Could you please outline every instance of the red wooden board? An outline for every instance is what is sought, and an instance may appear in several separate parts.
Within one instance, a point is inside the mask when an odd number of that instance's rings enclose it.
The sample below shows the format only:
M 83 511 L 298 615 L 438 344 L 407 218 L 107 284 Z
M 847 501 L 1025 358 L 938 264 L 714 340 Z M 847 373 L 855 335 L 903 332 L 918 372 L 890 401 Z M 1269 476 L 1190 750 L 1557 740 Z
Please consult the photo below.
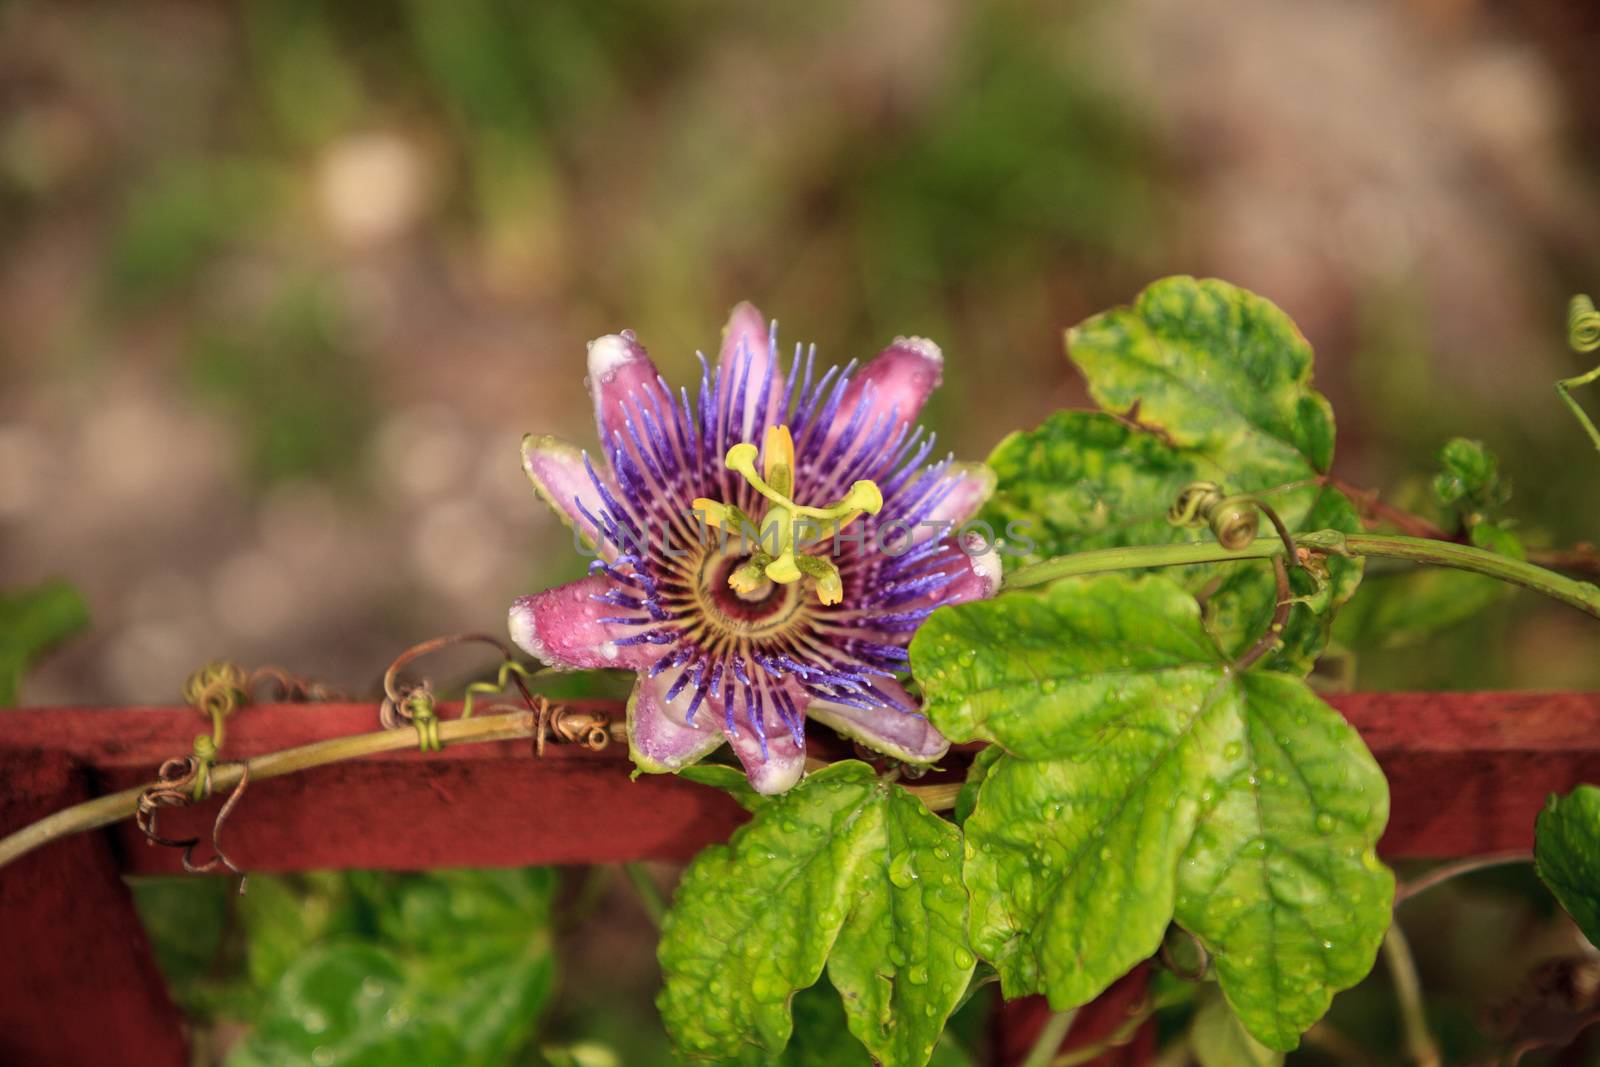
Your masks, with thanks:
M 278 871 L 329 868 L 431 868 L 686 859 L 707 843 L 724 840 L 744 814 L 721 792 L 654 775 L 632 780 L 624 744 L 600 753 L 553 744 L 536 760 L 530 742 L 465 745 L 425 756 L 413 751 L 387 753 L 251 785 L 224 832 L 227 851 L 245 870 Z M 6 928 L 0 977 L 0 1063 L 180 1064 L 184 1061 L 181 1022 L 162 988 L 119 874 L 179 871 L 176 852 L 148 846 L 129 822 L 107 830 L 49 844 L 0 871 L 0 909 Z M 1600 779 L 1600 694 L 1443 693 L 1363 693 L 1329 698 L 1359 729 L 1391 780 L 1392 815 L 1380 849 L 1386 856 L 1447 858 L 1531 846 L 1534 818 L 1549 793 Z M 0 716 L 0 834 L 78 800 L 144 783 L 164 759 L 185 754 L 205 722 L 188 708 L 27 709 Z M 236 759 L 373 729 L 377 716 L 371 704 L 249 706 L 230 718 L 224 758 Z M 172 837 L 206 833 L 219 799 L 195 809 L 164 811 L 161 830 Z M 1132 1062 L 1137 1043 L 1119 1062 Z

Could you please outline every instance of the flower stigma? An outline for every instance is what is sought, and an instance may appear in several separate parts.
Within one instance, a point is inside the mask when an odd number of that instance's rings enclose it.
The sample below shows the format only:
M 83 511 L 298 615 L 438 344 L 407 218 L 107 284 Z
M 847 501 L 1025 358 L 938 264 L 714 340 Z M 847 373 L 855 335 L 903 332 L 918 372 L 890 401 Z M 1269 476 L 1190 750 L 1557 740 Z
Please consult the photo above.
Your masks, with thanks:
M 803 581 L 812 586 L 823 606 L 841 602 L 843 591 L 839 568 L 829 559 L 797 550 L 830 539 L 863 514 L 877 514 L 883 506 L 883 495 L 874 480 L 856 480 L 842 498 L 828 507 L 805 506 L 794 502 L 796 461 L 792 433 L 786 424 L 768 427 L 761 450 L 747 441 L 730 446 L 723 460 L 726 468 L 739 474 L 769 503 L 759 525 L 735 506 L 703 498 L 694 499 L 693 507 L 711 528 L 743 534 L 753 533 L 756 546 L 750 558 L 727 577 L 728 586 L 740 597 L 754 597 L 767 583 L 788 584 Z M 755 465 L 758 455 L 763 458 L 760 472 Z

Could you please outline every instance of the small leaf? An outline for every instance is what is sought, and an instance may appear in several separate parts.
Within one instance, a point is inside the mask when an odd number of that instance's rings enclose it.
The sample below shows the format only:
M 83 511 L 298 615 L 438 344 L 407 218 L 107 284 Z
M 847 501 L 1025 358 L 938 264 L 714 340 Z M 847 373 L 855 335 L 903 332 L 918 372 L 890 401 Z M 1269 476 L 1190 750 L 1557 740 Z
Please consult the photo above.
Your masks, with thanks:
M 27 589 L 0 595 L 0 709 L 16 704 L 21 678 L 37 658 L 52 647 L 88 626 L 89 620 L 88 606 L 75 588 L 63 581 L 52 580 Z
M 685 874 L 666 922 L 659 951 L 665 981 L 658 1003 L 673 1041 L 687 1057 L 703 1059 L 735 1059 L 751 1049 L 775 1057 L 788 1045 L 791 1033 L 790 997 L 816 982 L 824 967 L 841 994 L 850 1029 L 885 1067 L 925 1064 L 976 963 L 965 944 L 966 900 L 959 878 L 960 834 L 899 787 L 880 781 L 870 767 L 858 761 L 842 761 L 805 778 L 796 788 L 761 805 L 727 845 L 705 849 Z
M 1085 1003 L 1157 948 L 1170 919 L 1190 930 L 1210 952 L 1229 1000 L 1256 1038 L 1285 1050 L 1326 1010 L 1333 992 L 1353 984 L 1369 971 L 1389 918 L 1394 879 L 1372 853 L 1387 818 L 1387 786 L 1356 732 L 1294 676 L 1269 672 L 1234 673 L 1209 641 L 1192 598 L 1172 580 L 1153 577 L 1063 581 L 1041 595 L 1012 595 L 937 611 L 912 640 L 912 659 L 931 721 L 953 741 L 989 740 L 1006 752 L 987 767 L 966 832 L 972 944 L 998 969 L 1007 996 L 1044 991 L 1058 1010 Z M 981 641 L 988 651 L 979 658 L 965 652 Z
M 1280 1067 L 1284 1058 L 1282 1053 L 1265 1047 L 1258 1042 L 1243 1028 L 1223 997 L 1214 994 L 1206 998 L 1196 1013 L 1190 1031 L 1191 1048 L 1200 1067 Z
M 1455 437 L 1443 446 L 1438 457 L 1441 469 L 1432 482 L 1433 495 L 1441 505 L 1465 513 L 1491 513 L 1504 505 L 1510 496 L 1510 486 L 1500 478 L 1498 459 L 1481 442 Z
M 767 800 L 766 796 L 756 792 L 750 783 L 747 775 L 740 769 L 724 764 L 702 762 L 684 767 L 677 772 L 678 777 L 698 784 L 720 789 L 727 792 L 747 810 L 754 811 Z
M 1266 299 L 1218 280 L 1178 276 L 1157 281 L 1140 293 L 1132 306 L 1116 308 L 1086 320 L 1068 333 L 1069 355 L 1087 377 L 1091 394 L 1101 407 L 1118 415 L 1136 414 L 1140 423 L 1158 429 L 1175 445 L 1206 457 L 1226 471 L 1244 467 L 1280 469 L 1286 482 L 1307 465 L 1316 472 L 1327 472 L 1333 455 L 1334 421 L 1327 399 L 1310 388 L 1312 354 L 1309 344 L 1286 314 Z
M 1592 785 L 1581 785 L 1565 796 L 1551 795 L 1536 821 L 1535 862 L 1538 875 L 1592 943 L 1600 947 L 1600 789 Z

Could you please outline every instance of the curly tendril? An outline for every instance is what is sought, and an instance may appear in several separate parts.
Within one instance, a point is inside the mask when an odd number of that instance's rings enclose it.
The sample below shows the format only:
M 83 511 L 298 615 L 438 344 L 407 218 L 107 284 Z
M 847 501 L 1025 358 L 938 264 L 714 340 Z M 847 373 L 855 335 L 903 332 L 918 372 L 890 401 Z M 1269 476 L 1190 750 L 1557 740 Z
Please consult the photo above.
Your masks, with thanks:
M 1195 482 L 1183 489 L 1167 515 L 1168 522 L 1175 526 L 1196 527 L 1203 524 L 1208 525 L 1219 544 L 1231 551 L 1241 550 L 1253 542 L 1259 532 L 1260 508 L 1256 501 L 1246 496 L 1226 496 L 1220 486 L 1211 482 Z
M 1575 352 L 1586 353 L 1600 348 L 1600 314 L 1589 295 L 1577 294 L 1570 299 L 1568 315 L 1568 342 Z M 1600 365 L 1585 374 L 1557 381 L 1556 388 L 1563 402 L 1578 420 L 1597 449 L 1600 450 L 1600 430 L 1571 394 L 1571 390 L 1591 383 L 1600 378 Z
M 1589 296 L 1582 294 L 1572 296 L 1569 304 L 1568 323 L 1568 333 L 1569 343 L 1575 352 L 1584 353 L 1600 348 L 1600 313 Z

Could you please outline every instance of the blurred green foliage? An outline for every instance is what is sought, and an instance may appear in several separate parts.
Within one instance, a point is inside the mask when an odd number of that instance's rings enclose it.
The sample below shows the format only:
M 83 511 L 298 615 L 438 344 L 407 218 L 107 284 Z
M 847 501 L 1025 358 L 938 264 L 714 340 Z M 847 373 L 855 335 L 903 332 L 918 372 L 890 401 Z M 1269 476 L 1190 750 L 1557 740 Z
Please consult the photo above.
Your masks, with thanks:
M 52 580 L 30 588 L 9 592 L 0 592 L 0 709 L 16 704 L 22 677 L 32 662 L 51 648 L 89 625 L 88 605 L 75 588 L 63 581 Z
M 361 446 L 374 422 L 375 404 L 363 365 L 349 347 L 349 337 L 327 285 L 308 279 L 288 284 L 258 317 L 239 323 L 219 322 L 197 329 L 191 343 L 189 375 L 197 392 L 224 407 L 241 431 L 250 472 L 262 482 L 309 476 L 349 476 L 361 464 Z
M 190 1015 L 212 1022 L 230 1019 L 251 1023 L 254 1029 L 227 1059 L 234 1067 L 307 1062 L 319 1065 L 458 1063 L 483 1067 L 510 1062 L 528 1047 L 552 989 L 555 971 L 550 920 L 556 878 L 548 868 L 517 871 L 441 871 L 424 874 L 314 874 L 290 878 L 251 876 L 248 894 L 235 898 L 225 879 L 147 879 L 134 882 L 135 898 L 174 996 Z

